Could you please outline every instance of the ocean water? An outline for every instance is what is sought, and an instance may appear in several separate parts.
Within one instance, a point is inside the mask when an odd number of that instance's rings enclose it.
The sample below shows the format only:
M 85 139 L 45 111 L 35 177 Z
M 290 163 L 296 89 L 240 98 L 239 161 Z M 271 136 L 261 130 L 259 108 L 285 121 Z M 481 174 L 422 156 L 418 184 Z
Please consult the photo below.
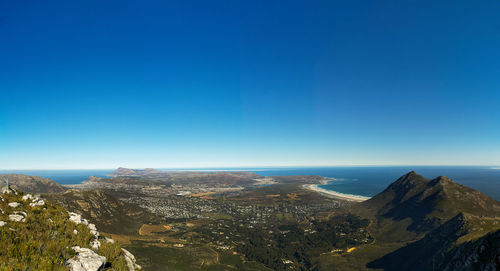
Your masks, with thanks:
M 390 184 L 403 175 L 413 170 L 419 174 L 429 179 L 432 179 L 439 176 L 446 176 L 458 183 L 480 191 L 483 193 L 500 201 L 500 168 L 496 167 L 474 166 L 405 166 L 380 167 L 329 167 L 307 168 L 284 168 L 269 170 L 253 171 L 256 173 L 265 176 L 280 175 L 278 176 L 291 175 L 318 175 L 338 179 L 320 187 L 329 190 L 335 191 L 340 193 L 358 195 L 371 197 L 384 190 Z
M 227 168 L 205 169 L 160 169 L 171 171 L 185 170 L 194 171 L 204 171 L 208 172 L 217 171 L 249 171 L 264 176 L 309 175 L 318 175 L 330 178 L 338 179 L 320 187 L 341 193 L 365 196 L 372 196 L 382 191 L 391 183 L 401 176 L 410 171 L 414 170 L 425 177 L 430 179 L 440 176 L 446 176 L 463 185 L 466 185 L 500 201 L 500 167 L 473 166 L 402 166 L 380 167 L 376 167 L 300 167 L 292 168 L 288 167 L 276 168 Z M 49 178 L 61 184 L 78 184 L 92 176 L 104 177 L 114 170 L 110 169 L 108 170 L 0 170 L 0 174 L 15 173 L 39 176 Z

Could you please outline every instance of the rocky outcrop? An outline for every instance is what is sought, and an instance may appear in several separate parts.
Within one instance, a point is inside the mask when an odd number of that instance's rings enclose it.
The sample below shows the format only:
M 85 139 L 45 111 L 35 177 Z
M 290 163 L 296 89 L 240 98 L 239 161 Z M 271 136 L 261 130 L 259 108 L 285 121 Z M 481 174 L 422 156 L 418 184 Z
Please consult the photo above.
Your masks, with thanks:
M 13 212 L 15 213 L 9 215 L 8 217 L 10 221 L 19 222 L 25 222 L 25 220 L 27 216 L 26 212 L 20 211 Z
M 79 214 L 72 212 L 68 212 L 69 216 L 69 220 L 75 223 L 76 224 L 82 224 L 87 226 L 90 232 L 94 237 L 94 238 L 89 244 L 92 249 L 97 250 L 98 250 L 101 244 L 99 240 L 100 236 L 99 232 L 97 230 L 95 225 L 91 223 L 90 223 Z
M 35 199 L 37 200 L 32 200 L 34 201 L 28 204 L 33 207 L 37 206 L 41 206 L 45 205 L 45 201 L 41 199 Z
M 122 248 L 122 250 L 124 254 L 125 259 L 127 263 L 127 268 L 128 266 L 129 271 L 140 270 L 141 268 L 141 266 L 137 264 L 136 265 L 136 260 L 134 255 L 125 249 Z
M 97 251 L 101 245 L 100 241 L 101 237 L 94 224 L 90 223 L 79 214 L 72 212 L 68 212 L 69 216 L 69 220 L 77 224 L 81 224 L 86 225 L 90 232 L 90 233 L 94 235 L 94 239 L 89 244 L 92 250 L 88 249 L 78 248 L 72 248 L 79 253 L 76 258 L 69 261 L 68 262 L 73 271 L 79 271 L 83 270 L 88 271 L 98 269 L 80 269 L 84 267 L 87 268 L 90 263 L 95 264 L 91 266 L 92 268 L 97 266 L 98 260 L 102 257 L 104 258 L 104 265 L 106 258 L 95 253 L 92 251 Z M 122 248 L 123 254 L 129 270 L 132 271 L 142 269 L 136 262 L 135 256 L 128 251 Z M 114 243 L 114 240 L 110 238 L 104 238 L 105 242 Z M 72 233 L 76 234 L 78 233 L 76 230 Z M 94 253 L 94 254 L 89 253 L 88 250 Z M 82 255 L 81 257 L 78 255 Z M 82 251 L 83 249 L 84 253 Z
M 23 195 L 22 199 L 24 200 L 22 201 L 27 201 L 31 207 L 41 206 L 45 205 L 45 201 L 38 196 L 34 196 L 31 194 L 25 194 L 27 195 Z
M 90 249 L 86 248 L 82 248 L 77 246 L 71 248 L 76 252 L 75 256 L 67 261 L 68 265 L 72 271 L 97 271 L 101 268 L 106 264 L 106 257 L 99 255 Z

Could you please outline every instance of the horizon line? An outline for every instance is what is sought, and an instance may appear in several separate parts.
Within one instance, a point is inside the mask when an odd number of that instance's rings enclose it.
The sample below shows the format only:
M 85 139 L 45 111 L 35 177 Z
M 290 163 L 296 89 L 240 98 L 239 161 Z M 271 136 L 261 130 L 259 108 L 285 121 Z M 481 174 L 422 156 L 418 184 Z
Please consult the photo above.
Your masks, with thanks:
M 131 167 L 121 166 L 110 168 L 39 168 L 0 168 L 0 171 L 12 171 L 35 170 L 115 170 L 119 168 L 138 169 L 142 169 L 151 168 L 159 170 L 237 170 L 262 169 L 285 168 L 312 168 L 335 167 L 406 167 L 404 166 L 411 167 L 491 167 L 500 169 L 500 165 L 488 164 L 481 165 L 475 164 L 348 164 L 350 165 L 344 164 L 340 165 L 291 165 L 283 166 L 285 165 L 267 166 L 231 166 L 225 167 L 221 166 L 207 167 Z

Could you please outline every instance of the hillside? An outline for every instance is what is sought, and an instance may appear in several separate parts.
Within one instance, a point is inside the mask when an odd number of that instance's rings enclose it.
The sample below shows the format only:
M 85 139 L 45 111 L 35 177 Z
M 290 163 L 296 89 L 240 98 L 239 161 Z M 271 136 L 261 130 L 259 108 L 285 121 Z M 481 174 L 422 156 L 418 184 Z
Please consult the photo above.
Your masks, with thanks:
M 61 192 L 65 190 L 65 188 L 59 184 L 49 179 L 36 176 L 25 175 L 21 174 L 0 174 L 0 185 L 5 185 L 7 180 L 9 181 L 11 187 L 22 191 L 28 193 L 57 193 Z
M 76 270 L 80 271 L 113 270 L 134 270 L 141 268 L 135 264 L 135 258 L 111 239 L 103 239 L 100 235 L 95 226 L 75 213 L 69 213 L 62 207 L 48 203 L 44 199 L 3 186 L 0 198 L 0 247 L 0 270 Z
M 388 271 L 407 270 L 489 270 L 494 270 L 494 267 L 500 266 L 500 253 L 500 231 L 488 233 L 481 238 L 468 241 L 463 241 L 475 235 L 475 232 L 483 230 L 483 233 L 495 229 L 500 229 L 500 220 L 494 221 L 490 224 L 478 221 L 478 218 L 470 215 L 459 214 L 429 233 L 419 240 L 394 251 L 368 264 L 369 268 L 380 268 Z
M 318 262 L 319 270 L 361 270 L 365 269 L 402 270 L 483 270 L 488 266 L 500 267 L 498 254 L 486 251 L 485 248 L 497 251 L 500 244 L 497 231 L 500 230 L 500 203 L 475 190 L 458 184 L 443 176 L 430 180 L 414 172 L 408 172 L 386 188 L 386 189 L 369 200 L 352 206 L 350 211 L 373 221 L 368 229 L 376 241 L 360 247 L 352 253 L 340 256 L 323 255 Z
M 71 211 L 78 212 L 92 220 L 104 232 L 124 234 L 132 234 L 136 233 L 143 223 L 148 223 L 157 222 L 158 218 L 153 214 L 147 210 L 136 205 L 124 202 L 111 194 L 110 191 L 102 190 L 69 190 L 63 193 L 50 195 L 46 196 L 51 200 Z
M 378 234 L 379 239 L 389 241 L 395 241 L 410 240 L 435 229 L 461 212 L 475 216 L 494 217 L 500 217 L 500 203 L 480 192 L 454 182 L 450 179 L 442 176 L 429 180 L 414 172 L 409 172 L 390 185 L 382 192 L 370 199 L 355 206 L 352 211 L 374 219 L 378 226 L 375 230 Z

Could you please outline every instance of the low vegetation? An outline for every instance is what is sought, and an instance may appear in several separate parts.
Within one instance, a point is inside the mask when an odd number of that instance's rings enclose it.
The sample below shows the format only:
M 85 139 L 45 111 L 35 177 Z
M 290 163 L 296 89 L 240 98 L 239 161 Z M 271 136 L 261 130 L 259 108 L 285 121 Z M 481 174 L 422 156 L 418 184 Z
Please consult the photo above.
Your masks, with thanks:
M 31 206 L 22 198 L 23 193 L 2 193 L 0 203 L 0 221 L 4 222 L 0 229 L 0 270 L 67 270 L 66 261 L 76 255 L 72 247 L 77 246 L 88 248 L 93 236 L 86 225 L 72 223 L 65 208 L 48 203 L 38 206 Z M 108 270 L 128 270 L 119 244 L 102 242 L 102 245 L 97 253 L 106 257 L 108 263 L 104 268 Z M 23 216 L 25 220 L 15 221 L 8 217 L 17 212 Z M 9 206 L 9 203 L 16 203 L 20 205 L 16 207 Z

